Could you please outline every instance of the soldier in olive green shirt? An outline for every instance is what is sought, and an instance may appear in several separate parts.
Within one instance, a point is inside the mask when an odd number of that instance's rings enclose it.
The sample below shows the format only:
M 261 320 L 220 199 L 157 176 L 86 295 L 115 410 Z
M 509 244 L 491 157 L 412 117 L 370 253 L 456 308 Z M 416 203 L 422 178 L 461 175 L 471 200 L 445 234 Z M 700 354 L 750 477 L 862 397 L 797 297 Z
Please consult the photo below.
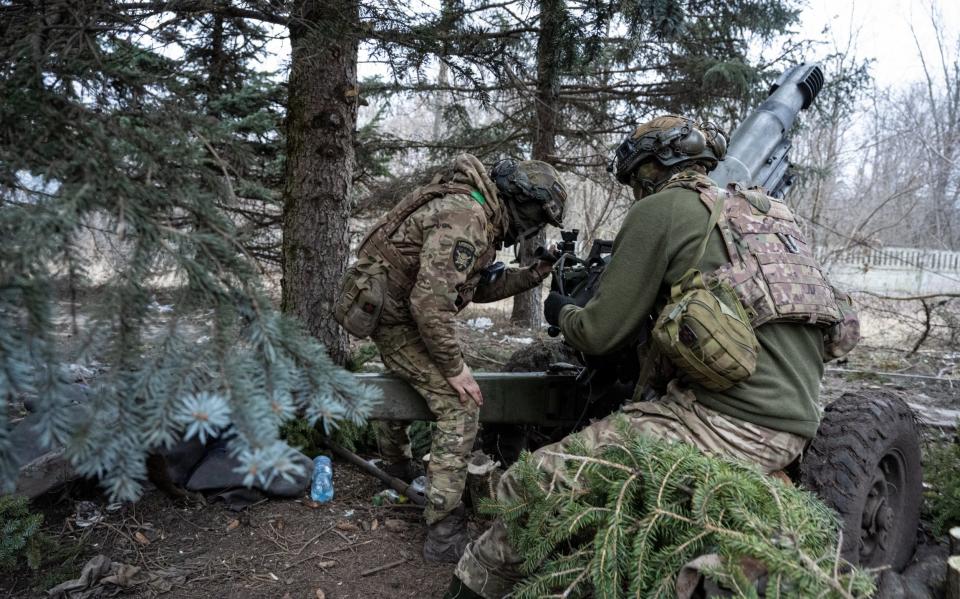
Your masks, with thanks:
M 631 208 L 616 239 L 611 257 L 594 296 L 583 308 L 572 305 L 571 299 L 554 292 L 549 296 L 544 309 L 547 321 L 560 326 L 567 343 L 589 355 L 602 355 L 636 344 L 651 315 L 656 315 L 670 297 L 670 288 L 694 265 L 706 274 L 730 262 L 724 241 L 713 226 L 702 258 L 697 262 L 698 247 L 707 232 L 710 213 L 696 192 L 682 185 L 692 180 L 706 186 L 705 174 L 726 152 L 726 137 L 715 128 L 703 126 L 682 117 L 661 117 L 641 126 L 622 146 L 616 161 L 618 180 L 633 187 L 638 202 Z M 757 329 L 760 351 L 755 372 L 747 379 L 720 393 L 671 380 L 658 401 L 634 401 L 624 406 L 617 417 L 639 433 L 692 444 L 703 451 L 750 461 L 766 472 L 778 471 L 795 460 L 818 427 L 817 399 L 823 359 L 823 330 L 806 324 L 767 323 Z M 478 539 L 467 547 L 457 567 L 446 598 L 503 597 L 522 578 L 519 569 L 522 559 L 510 544 L 504 523 L 498 520 Z M 570 437 L 534 452 L 535 461 L 551 484 L 569 484 L 562 458 L 570 441 Z M 597 449 L 622 442 L 614 415 L 587 426 L 576 435 L 582 446 Z M 514 468 L 509 468 L 498 483 L 497 499 L 508 501 L 522 496 Z
M 709 215 L 696 192 L 679 187 L 672 187 L 636 202 L 631 208 L 615 240 L 612 257 L 602 276 L 597 294 L 582 308 L 567 304 L 559 311 L 559 325 L 567 343 L 588 355 L 603 355 L 635 342 L 648 317 L 657 313 L 669 295 L 669 288 L 691 267 L 708 223 Z M 723 392 L 713 392 L 691 384 L 691 389 L 699 403 L 715 411 L 755 424 L 812 438 L 819 425 L 818 393 L 823 370 L 823 333 L 818 327 L 789 323 L 769 323 L 756 329 L 760 345 L 756 372 L 748 379 Z M 729 261 L 718 229 L 714 227 L 703 257 L 696 267 L 702 272 L 713 271 Z

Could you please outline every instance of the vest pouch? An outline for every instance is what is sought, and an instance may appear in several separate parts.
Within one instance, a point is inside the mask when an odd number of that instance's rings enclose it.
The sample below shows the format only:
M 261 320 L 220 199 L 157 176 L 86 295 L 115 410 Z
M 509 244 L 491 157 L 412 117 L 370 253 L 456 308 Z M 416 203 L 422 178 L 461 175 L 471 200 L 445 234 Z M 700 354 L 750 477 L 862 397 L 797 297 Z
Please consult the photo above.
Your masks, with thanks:
M 750 377 L 756 369 L 759 344 L 746 312 L 733 289 L 725 282 L 715 282 L 709 288 L 705 287 L 700 272 L 689 271 L 672 291 L 670 303 L 662 310 L 652 331 L 653 340 L 660 352 L 670 360 L 679 372 L 681 379 L 696 383 L 711 391 L 723 391 Z
M 857 311 L 850 296 L 833 287 L 834 296 L 841 315 L 841 320 L 823 330 L 824 342 L 824 362 L 843 357 L 857 345 L 860 339 L 860 325 Z
M 367 337 L 373 333 L 379 323 L 386 299 L 387 269 L 385 263 L 379 257 L 363 256 L 354 264 L 348 268 L 342 279 L 337 300 L 334 307 L 334 319 L 351 335 L 361 338 Z

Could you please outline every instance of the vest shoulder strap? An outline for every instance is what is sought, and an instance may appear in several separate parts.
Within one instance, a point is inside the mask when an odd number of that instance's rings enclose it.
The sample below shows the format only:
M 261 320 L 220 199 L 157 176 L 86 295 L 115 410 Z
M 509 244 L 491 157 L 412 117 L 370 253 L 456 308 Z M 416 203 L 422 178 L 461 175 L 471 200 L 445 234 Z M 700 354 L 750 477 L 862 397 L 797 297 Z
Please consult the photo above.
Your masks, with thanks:
M 455 183 L 431 183 L 417 189 L 407 196 L 372 228 L 366 235 L 358 247 L 358 256 L 368 246 L 375 250 L 391 267 L 389 274 L 401 286 L 409 286 L 414 283 L 406 271 L 411 267 L 410 261 L 401 254 L 390 240 L 404 222 L 417 210 L 436 198 L 451 194 L 471 195 L 473 188 L 467 185 Z

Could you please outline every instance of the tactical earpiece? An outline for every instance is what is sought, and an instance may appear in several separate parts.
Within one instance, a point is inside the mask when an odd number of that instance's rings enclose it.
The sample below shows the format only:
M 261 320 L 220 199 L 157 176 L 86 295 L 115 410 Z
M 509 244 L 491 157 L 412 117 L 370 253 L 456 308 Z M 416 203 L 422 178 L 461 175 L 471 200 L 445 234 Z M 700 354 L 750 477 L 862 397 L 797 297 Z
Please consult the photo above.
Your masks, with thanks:
M 715 162 L 722 159 L 726 152 L 726 139 L 718 127 L 710 122 L 699 126 L 685 117 L 673 117 L 683 123 L 661 130 L 651 130 L 636 138 L 636 133 L 627 137 L 619 144 L 607 168 L 608 172 L 613 172 L 620 183 L 629 185 L 631 174 L 641 162 L 652 157 L 665 166 L 671 166 L 688 160 L 701 159 Z

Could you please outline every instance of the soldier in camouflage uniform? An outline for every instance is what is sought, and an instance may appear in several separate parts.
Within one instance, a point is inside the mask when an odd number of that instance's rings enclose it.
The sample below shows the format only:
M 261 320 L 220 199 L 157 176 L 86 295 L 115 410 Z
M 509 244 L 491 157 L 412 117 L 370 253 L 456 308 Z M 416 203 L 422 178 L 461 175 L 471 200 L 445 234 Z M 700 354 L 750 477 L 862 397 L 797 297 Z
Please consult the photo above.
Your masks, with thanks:
M 546 224 L 560 227 L 567 193 L 553 167 L 540 161 L 500 160 L 489 173 L 475 157 L 461 154 L 449 171 L 438 175 L 431 184 L 415 191 L 375 224 L 360 248 L 359 258 L 381 258 L 390 266 L 386 300 L 377 329 L 371 334 L 387 369 L 405 379 L 420 393 L 437 419 L 430 454 L 425 518 L 429 528 L 423 556 L 430 561 L 456 562 L 467 543 L 465 512 L 460 502 L 467 476 L 467 459 L 477 435 L 481 391 L 464 361 L 452 319 L 471 302 L 493 302 L 538 286 L 551 270 L 550 261 L 539 261 L 525 268 L 491 267 L 497 250 L 537 233 Z M 405 424 L 380 422 L 381 451 L 392 474 L 407 474 L 410 455 Z
M 670 298 L 671 288 L 692 266 L 709 275 L 732 268 L 732 253 L 752 251 L 746 239 L 726 236 L 738 223 L 725 218 L 713 227 L 710 208 L 704 206 L 704 191 L 720 192 L 706 175 L 725 154 L 726 138 L 718 129 L 670 115 L 643 124 L 621 146 L 614 164 L 618 180 L 632 187 L 637 201 L 630 209 L 614 244 L 613 253 L 594 296 L 583 308 L 571 304 L 570 298 L 552 292 L 545 303 L 546 320 L 560 327 L 568 344 L 590 356 L 600 356 L 634 343 Z M 747 460 L 767 472 L 779 471 L 796 459 L 817 430 L 819 421 L 818 395 L 824 360 L 826 329 L 812 325 L 809 317 L 803 322 L 769 319 L 754 329 L 761 349 L 753 375 L 723 391 L 712 391 L 679 377 L 658 388 L 659 400 L 645 401 L 645 381 L 640 382 L 633 398 L 619 413 L 593 423 L 578 433 L 588 447 L 599 448 L 619 442 L 615 419 L 624 418 L 640 433 L 691 444 L 706 452 Z M 505 525 L 498 521 L 464 551 L 446 598 L 503 597 L 521 577 L 518 568 L 522 560 L 509 543 Z M 781 275 L 800 263 L 810 271 L 803 276 L 805 299 L 824 305 L 804 308 L 836 312 L 837 305 L 822 288 L 821 277 L 798 231 L 785 227 L 793 221 L 788 211 L 779 213 L 785 235 L 761 235 L 757 243 L 785 262 L 778 268 Z M 563 474 L 563 457 L 570 437 L 533 453 L 551 485 L 569 485 Z M 520 495 L 512 467 L 500 478 L 496 495 L 502 500 Z M 774 220 L 746 206 L 747 215 L 762 227 Z M 727 199 L 727 209 L 745 209 L 739 194 Z M 786 210 L 785 205 L 759 193 L 778 207 L 760 206 L 768 212 Z M 782 291 L 784 277 L 773 276 L 769 290 Z M 777 307 L 792 305 L 778 299 Z

